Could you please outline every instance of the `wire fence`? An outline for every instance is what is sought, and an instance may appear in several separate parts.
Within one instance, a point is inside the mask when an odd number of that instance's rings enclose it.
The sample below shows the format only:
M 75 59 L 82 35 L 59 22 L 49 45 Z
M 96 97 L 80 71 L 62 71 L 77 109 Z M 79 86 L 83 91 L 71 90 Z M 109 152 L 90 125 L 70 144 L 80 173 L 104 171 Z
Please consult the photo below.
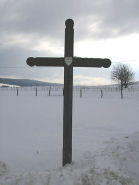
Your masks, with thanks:
M 64 90 L 63 86 L 44 86 L 32 87 L 28 86 L 30 87 L 1 87 L 0 90 L 0 96 L 8 96 L 12 95 L 17 96 L 64 96 Z M 110 86 L 74 86 L 73 89 L 73 97 L 86 98 L 120 98 L 120 86 L 108 87 Z M 128 88 L 124 88 L 123 90 L 123 94 L 124 98 L 139 98 L 139 86 L 129 86 Z
M 51 89 L 51 91 L 59 91 L 63 90 L 64 87 L 62 86 L 27 86 L 23 87 L 25 86 L 18 87 L 12 86 L 14 87 L 6 87 L 2 86 L 1 88 L 0 86 L 0 91 L 15 90 L 17 90 L 17 88 L 22 91 L 32 91 L 36 90 L 36 88 L 40 91 L 49 91 L 50 87 Z M 120 89 L 121 87 L 117 85 L 116 87 L 102 86 L 73 86 L 73 91 L 80 91 L 80 89 L 84 90 L 85 91 L 90 91 L 88 90 L 95 91 L 99 91 L 101 90 L 110 92 L 111 90 L 111 92 L 114 91 L 114 92 L 116 91 L 120 91 Z M 127 88 L 125 88 L 126 90 L 131 91 L 139 91 L 139 86 L 135 87 L 137 86 L 130 86 Z

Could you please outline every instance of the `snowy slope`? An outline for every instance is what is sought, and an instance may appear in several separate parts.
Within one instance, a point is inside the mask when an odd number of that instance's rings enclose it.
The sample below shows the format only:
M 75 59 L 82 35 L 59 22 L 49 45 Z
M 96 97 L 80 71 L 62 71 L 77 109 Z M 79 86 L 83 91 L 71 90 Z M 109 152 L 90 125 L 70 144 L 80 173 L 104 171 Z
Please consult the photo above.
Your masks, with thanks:
M 34 185 L 42 184 L 57 185 L 76 185 L 74 184 L 81 185 L 89 184 L 96 185 L 138 185 L 139 183 L 139 132 L 135 132 L 135 133 L 119 139 L 114 138 L 106 142 L 106 148 L 100 149 L 91 157 L 89 153 L 90 152 L 86 153 L 86 159 L 80 162 L 73 163 L 57 169 L 49 171 L 37 171 L 33 170 L 29 172 L 24 171 L 19 173 L 11 173 L 3 174 L 0 179 L 1 185 L 7 184 L 14 185 L 16 184 L 21 185 L 29 185 L 27 184 Z M 6 169 L 3 168 L 2 163 L 0 163 L 0 171 L 6 172 Z
M 17 98 L 15 91 L 0 91 L 0 119 L 1 117 L 0 126 L 0 185 L 14 184 L 21 185 L 27 185 L 50 184 L 55 185 L 67 184 L 82 185 L 86 184 L 103 185 L 118 185 L 139 184 L 139 129 L 138 118 L 139 108 L 138 104 L 139 92 L 130 92 L 130 98 L 118 99 L 115 92 L 109 99 L 106 95 L 103 99 L 96 95 L 96 98 L 89 96 L 90 91 L 85 91 L 86 95 L 81 98 L 75 94 L 73 101 L 73 163 L 64 167 L 61 167 L 62 161 L 62 138 L 63 96 L 49 96 L 44 92 L 39 92 L 37 98 L 33 91 L 20 92 L 19 96 Z

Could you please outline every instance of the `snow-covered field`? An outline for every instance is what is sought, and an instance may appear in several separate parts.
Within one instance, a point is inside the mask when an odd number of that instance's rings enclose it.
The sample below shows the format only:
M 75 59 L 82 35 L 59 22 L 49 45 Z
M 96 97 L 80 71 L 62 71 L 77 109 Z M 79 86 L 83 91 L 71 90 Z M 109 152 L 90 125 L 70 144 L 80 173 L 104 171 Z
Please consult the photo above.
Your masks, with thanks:
M 134 91 L 124 90 L 124 99 L 120 99 L 120 91 L 103 91 L 103 99 L 99 91 L 82 90 L 82 99 L 79 90 L 73 92 L 73 160 L 72 164 L 62 167 L 63 111 L 63 100 L 62 91 L 52 91 L 49 97 L 49 91 L 38 88 L 37 97 L 35 89 L 19 89 L 18 96 L 16 94 L 16 89 L 9 88 L 8 90 L 0 89 L 0 185 L 40 185 L 44 184 L 51 185 L 129 185 L 139 185 L 139 91 Z

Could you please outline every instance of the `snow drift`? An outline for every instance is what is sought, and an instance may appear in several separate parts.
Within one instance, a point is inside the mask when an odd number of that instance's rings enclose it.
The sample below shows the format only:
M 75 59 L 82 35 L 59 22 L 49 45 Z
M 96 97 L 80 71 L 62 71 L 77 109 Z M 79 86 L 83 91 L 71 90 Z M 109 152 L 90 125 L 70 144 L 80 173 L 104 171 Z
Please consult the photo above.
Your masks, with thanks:
M 52 185 L 138 185 L 139 183 L 139 132 L 134 133 L 126 136 L 119 139 L 113 138 L 105 142 L 106 147 L 100 148 L 97 152 L 90 154 L 92 153 L 88 151 L 85 155 L 85 160 L 75 163 L 70 164 L 60 168 L 49 171 L 49 170 L 41 172 L 42 171 L 37 171 L 33 170 L 28 172 L 27 171 L 23 171 L 19 173 L 14 173 L 8 172 L 8 168 L 6 164 L 0 161 L 0 184 L 3 185 L 45 185 L 43 184 Z

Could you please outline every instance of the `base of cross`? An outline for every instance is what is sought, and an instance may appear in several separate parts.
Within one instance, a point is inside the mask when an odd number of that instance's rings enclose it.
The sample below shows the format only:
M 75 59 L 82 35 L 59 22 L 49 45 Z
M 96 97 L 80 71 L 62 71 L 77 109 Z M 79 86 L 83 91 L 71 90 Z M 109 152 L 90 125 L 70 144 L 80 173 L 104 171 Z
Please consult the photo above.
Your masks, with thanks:
M 63 106 L 64 104 L 63 111 L 63 166 L 67 164 L 72 162 L 72 109 L 73 89 L 73 67 L 95 67 L 99 68 L 103 67 L 106 68 L 110 67 L 111 63 L 112 62 L 108 59 L 92 58 L 85 58 L 73 57 L 74 34 L 74 23 L 72 19 L 67 19 L 65 23 L 66 26 L 65 31 L 65 56 L 61 58 L 55 58 L 47 57 L 49 58 L 37 57 L 38 58 L 29 57 L 27 60 L 27 64 L 32 67 L 35 66 L 47 66 L 64 67 L 64 101 Z

